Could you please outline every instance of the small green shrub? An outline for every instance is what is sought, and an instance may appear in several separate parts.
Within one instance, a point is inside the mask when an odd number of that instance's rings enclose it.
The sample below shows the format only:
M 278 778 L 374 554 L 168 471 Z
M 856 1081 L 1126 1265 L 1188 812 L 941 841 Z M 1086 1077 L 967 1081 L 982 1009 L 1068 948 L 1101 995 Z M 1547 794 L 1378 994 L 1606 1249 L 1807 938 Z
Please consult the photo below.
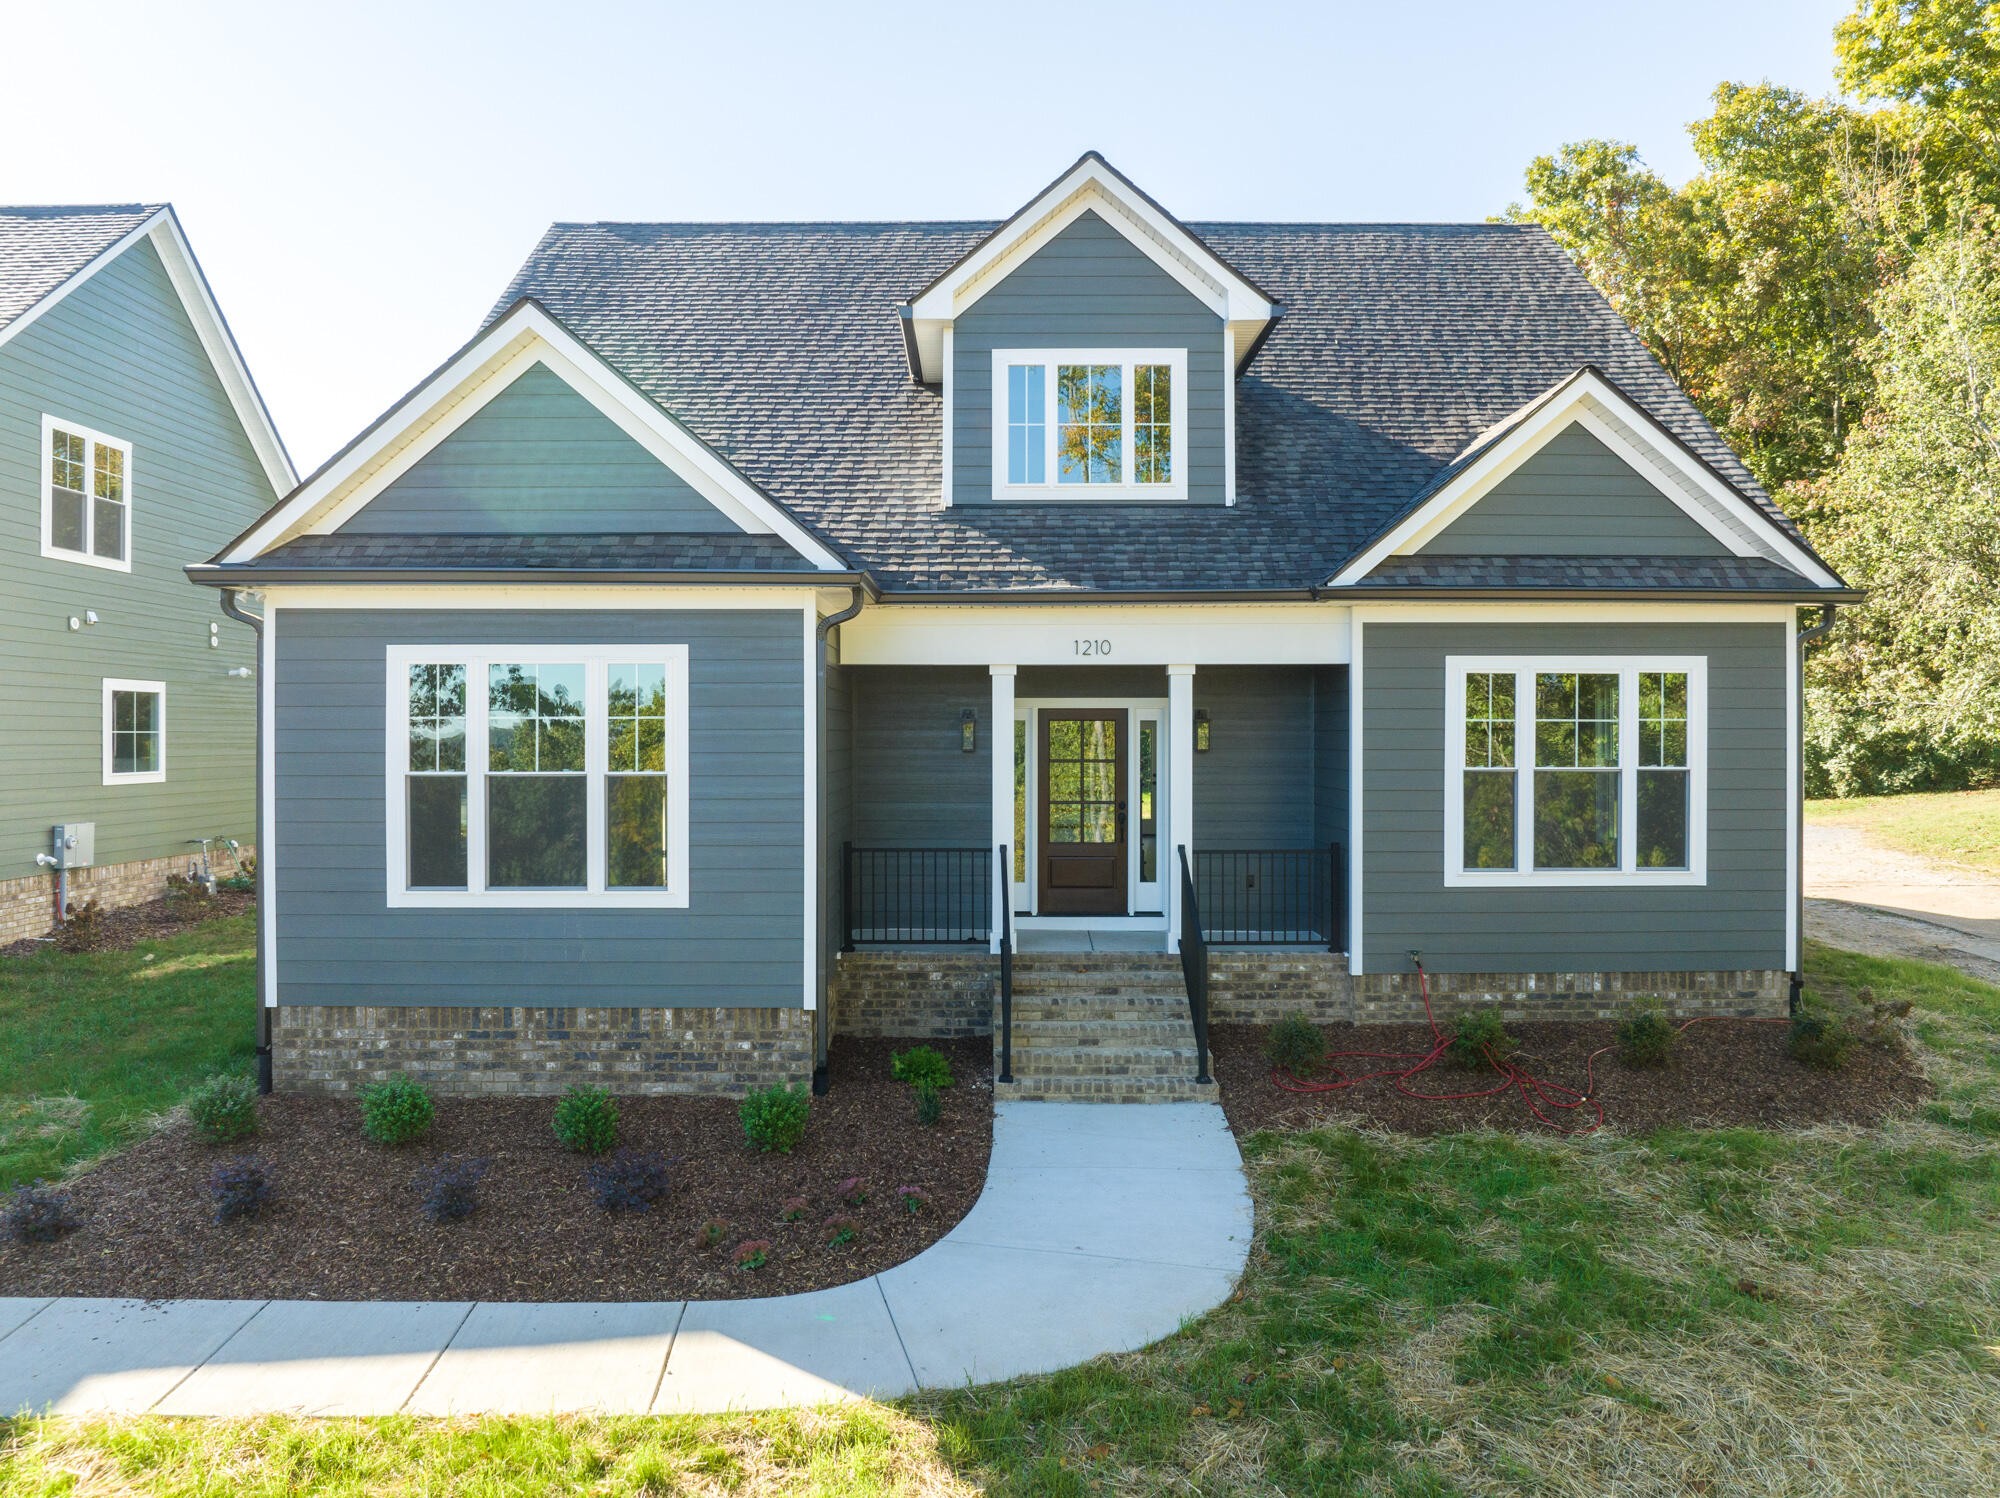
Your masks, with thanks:
M 255 1085 L 251 1079 L 235 1075 L 216 1075 L 199 1084 L 188 1096 L 187 1108 L 196 1133 L 204 1142 L 222 1144 L 250 1137 L 257 1129 Z
M 788 1223 L 802 1221 L 809 1213 L 809 1204 L 804 1197 L 792 1197 L 785 1202 L 781 1210 L 781 1220 Z
M 360 1094 L 363 1133 L 372 1140 L 388 1146 L 399 1146 L 416 1141 L 429 1130 L 434 1120 L 435 1106 L 429 1090 L 408 1077 L 397 1076 L 362 1088 Z
M 896 1053 L 892 1058 L 891 1068 L 894 1078 L 920 1090 L 927 1085 L 934 1089 L 939 1090 L 952 1086 L 954 1081 L 949 1060 L 933 1047 L 918 1046 Z
M 54 933 L 54 943 L 59 950 L 68 953 L 85 953 L 99 950 L 109 938 L 104 926 L 103 913 L 97 901 L 91 900 L 80 907 L 71 905 Z
M 739 1244 L 733 1256 L 734 1266 L 740 1271 L 753 1272 L 765 1266 L 771 1247 L 770 1240 L 748 1240 Z
M 749 1142 L 758 1151 L 789 1153 L 804 1139 L 810 1112 L 810 1097 L 805 1085 L 775 1084 L 768 1088 L 750 1092 L 740 1105 L 739 1116 Z
M 1787 1049 L 1792 1058 L 1806 1065 L 1823 1070 L 1836 1070 L 1842 1066 L 1851 1040 L 1849 1033 L 1836 1019 L 1809 1009 L 1801 1009 L 1791 1020 Z
M 726 1219 L 712 1218 L 705 1221 L 697 1228 L 694 1239 L 696 1246 L 703 1249 L 712 1249 L 719 1246 L 729 1234 L 731 1225 Z
M 1266 1039 L 1264 1049 L 1265 1058 L 1273 1068 L 1303 1080 L 1318 1071 L 1324 1062 L 1327 1050 L 1326 1039 L 1319 1028 L 1304 1015 L 1286 1015 L 1273 1025 Z
M 1504 1062 L 1514 1054 L 1519 1043 L 1506 1031 L 1498 1010 L 1486 1009 L 1463 1015 L 1453 1023 L 1449 1055 L 1456 1064 L 1470 1069 L 1486 1065 L 1489 1055 L 1493 1062 Z
M 859 1223 L 850 1215 L 835 1215 L 827 1219 L 822 1228 L 823 1241 L 827 1247 L 837 1248 L 853 1242 L 858 1235 Z
M 915 1092 L 917 1122 L 924 1127 L 936 1126 L 941 1120 L 942 1107 L 940 1091 L 927 1082 L 917 1085 Z
M 1619 1024 L 1616 1034 L 1618 1053 L 1624 1064 L 1633 1067 L 1656 1067 L 1664 1065 L 1669 1059 L 1678 1033 L 1675 1027 L 1661 1010 L 1649 1007 L 1636 1012 Z
M 930 1193 L 919 1187 L 910 1184 L 897 1188 L 897 1198 L 906 1211 L 912 1215 L 917 1215 L 931 1206 L 932 1198 Z
M 564 1147 L 573 1151 L 595 1155 L 605 1153 L 614 1147 L 618 1136 L 619 1108 L 607 1090 L 575 1084 L 563 1094 L 556 1104 L 553 1119 L 554 1134 Z

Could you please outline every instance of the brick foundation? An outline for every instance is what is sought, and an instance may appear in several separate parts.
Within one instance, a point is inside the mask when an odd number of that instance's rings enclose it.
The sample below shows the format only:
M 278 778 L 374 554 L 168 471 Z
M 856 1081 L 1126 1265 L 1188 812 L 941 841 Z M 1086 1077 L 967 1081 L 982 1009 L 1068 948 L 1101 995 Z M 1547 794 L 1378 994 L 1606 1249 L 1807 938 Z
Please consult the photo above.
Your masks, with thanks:
M 194 856 L 192 851 L 166 857 L 104 865 L 70 872 L 69 898 L 73 909 L 95 900 L 105 910 L 141 904 L 164 894 L 168 875 L 185 873 Z M 51 871 L 0 881 L 0 946 L 23 938 L 47 936 L 55 925 L 57 878 Z M 236 872 L 227 854 L 219 852 L 212 858 L 212 867 L 219 876 Z M 245 846 L 237 856 L 247 865 L 254 860 L 255 851 Z
M 1496 1006 L 1508 1020 L 1608 1020 L 1622 1018 L 1639 1008 L 1655 1004 L 1671 1016 L 1783 1016 L 1787 1010 L 1789 973 L 1777 970 L 1550 974 L 1431 973 L 1429 978 L 1433 1009 L 1439 1019 Z M 1365 974 L 1352 978 L 1358 1023 L 1420 1022 L 1425 1016 L 1417 976 L 1413 973 Z
M 1215 1021 L 1266 1024 L 1288 1014 L 1305 1014 L 1320 1022 L 1348 1021 L 1354 1017 L 1353 988 L 1344 955 L 1324 952 L 1240 949 L 1211 949 L 1209 956 L 1210 1018 Z
M 838 955 L 832 976 L 831 1006 L 836 1036 L 908 1038 L 960 1038 L 992 1034 L 998 983 L 998 958 L 980 949 L 950 952 L 867 951 Z
M 369 1007 L 290 1005 L 274 1010 L 274 1087 L 281 1092 L 344 1094 L 395 1073 L 406 1074 L 447 1095 L 548 1095 L 580 1083 L 608 1088 L 612 1093 L 734 1096 L 777 1082 L 809 1082 L 813 1066 L 813 1015 L 799 1008 L 717 1008 Z

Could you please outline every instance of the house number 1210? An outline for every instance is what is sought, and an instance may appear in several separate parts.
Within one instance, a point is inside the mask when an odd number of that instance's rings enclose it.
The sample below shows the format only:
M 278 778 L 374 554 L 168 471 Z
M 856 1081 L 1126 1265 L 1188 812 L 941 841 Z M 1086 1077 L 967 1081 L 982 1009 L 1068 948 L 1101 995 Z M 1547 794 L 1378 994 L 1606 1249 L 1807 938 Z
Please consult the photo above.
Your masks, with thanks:
M 1077 639 L 1073 641 L 1075 655 L 1083 657 L 1103 657 L 1111 654 L 1111 642 L 1107 639 Z

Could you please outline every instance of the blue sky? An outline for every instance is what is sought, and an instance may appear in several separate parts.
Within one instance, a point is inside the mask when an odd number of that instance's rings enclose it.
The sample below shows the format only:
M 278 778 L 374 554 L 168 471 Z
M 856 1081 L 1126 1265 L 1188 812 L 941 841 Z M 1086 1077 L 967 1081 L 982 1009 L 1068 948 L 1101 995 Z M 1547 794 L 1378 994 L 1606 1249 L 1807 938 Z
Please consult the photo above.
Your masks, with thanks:
M 312 5 L 45 0 L 9 8 L 9 76 L 0 100 L 0 202 L 173 201 L 302 472 L 316 465 L 468 337 L 548 222 L 558 219 L 1000 218 L 1093 146 L 1182 218 L 1481 220 L 1518 198 L 1527 160 L 1568 140 L 1600 135 L 1636 142 L 1654 166 L 1678 181 L 1695 167 L 1684 133 L 1718 81 L 1770 79 L 1820 93 L 1831 86 L 1831 31 L 1849 0 L 1505 0 L 1406 0 L 1400 4 L 1129 3 L 1107 0 L 965 8 L 933 4 L 647 4 L 592 0 Z

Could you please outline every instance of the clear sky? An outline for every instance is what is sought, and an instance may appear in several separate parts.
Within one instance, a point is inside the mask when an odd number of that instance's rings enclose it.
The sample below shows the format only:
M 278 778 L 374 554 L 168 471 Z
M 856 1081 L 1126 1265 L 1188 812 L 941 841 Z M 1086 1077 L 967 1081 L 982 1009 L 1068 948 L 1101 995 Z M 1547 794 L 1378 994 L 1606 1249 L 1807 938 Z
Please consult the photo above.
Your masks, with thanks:
M 1399 3 L 1245 4 L 1238 0 L 1068 0 L 1055 5 L 640 3 L 635 0 L 347 0 L 330 5 L 208 0 L 7 0 L 0 108 L 0 203 L 173 201 L 301 472 L 308 472 L 469 337 L 550 220 L 1001 218 L 1093 146 L 1184 219 L 1478 220 L 1519 199 L 1525 163 L 1567 140 L 1598 136 L 1630 140 L 1670 179 L 1693 172 L 1685 130 L 1723 79 L 1831 90 L 1831 29 L 1851 0 L 1403 0 Z

